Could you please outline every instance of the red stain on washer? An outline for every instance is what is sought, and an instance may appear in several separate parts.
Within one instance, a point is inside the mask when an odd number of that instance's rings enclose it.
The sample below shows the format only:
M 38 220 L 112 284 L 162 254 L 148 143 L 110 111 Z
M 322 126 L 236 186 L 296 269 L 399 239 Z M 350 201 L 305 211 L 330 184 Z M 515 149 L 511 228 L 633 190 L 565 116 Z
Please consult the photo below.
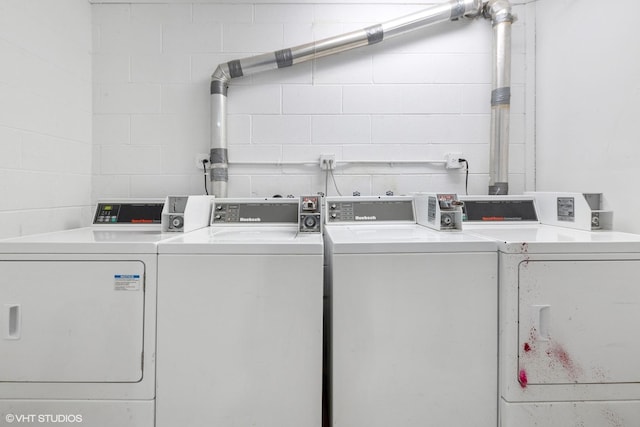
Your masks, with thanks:
M 531 350 L 531 348 L 530 344 L 526 342 L 525 344 L 524 342 L 523 348 L 525 352 L 530 352 Z
M 556 343 L 551 348 L 546 351 L 546 354 L 555 361 L 556 361 L 564 368 L 571 379 L 575 381 L 582 373 L 582 369 L 577 365 L 573 359 L 569 354 L 561 345 Z
M 526 372 L 523 368 L 522 370 L 519 371 L 518 380 L 522 388 L 526 388 L 528 383 L 528 380 Z

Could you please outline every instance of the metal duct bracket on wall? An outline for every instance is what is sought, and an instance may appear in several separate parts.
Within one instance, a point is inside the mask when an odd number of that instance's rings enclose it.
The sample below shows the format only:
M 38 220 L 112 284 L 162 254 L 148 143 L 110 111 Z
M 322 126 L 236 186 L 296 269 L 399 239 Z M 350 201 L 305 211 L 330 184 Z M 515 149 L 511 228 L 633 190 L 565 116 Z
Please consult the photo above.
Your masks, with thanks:
M 270 70 L 289 67 L 300 63 L 353 49 L 378 43 L 384 40 L 445 21 L 454 21 L 464 18 L 474 19 L 481 16 L 493 19 L 494 33 L 497 26 L 501 35 L 510 31 L 511 19 L 510 6 L 508 0 L 450 0 L 418 12 L 359 30 L 321 40 L 273 52 L 235 60 L 220 64 L 212 74 L 211 83 L 211 175 L 213 194 L 217 197 L 226 197 L 228 180 L 227 139 L 226 125 L 228 85 L 231 79 L 255 74 Z M 504 129 L 506 119 L 506 137 L 501 133 L 500 141 L 508 139 L 508 103 L 506 114 L 500 114 L 499 129 Z M 508 87 L 509 71 L 507 70 L 506 85 L 498 86 L 494 83 L 494 89 Z M 501 58 L 504 58 L 504 42 L 500 43 Z M 500 62 L 501 66 L 511 65 L 509 60 Z M 504 20 L 509 26 L 499 24 Z M 510 49 L 510 33 L 507 45 Z M 509 13 L 504 13 L 505 4 Z M 503 69 L 500 74 L 505 74 Z

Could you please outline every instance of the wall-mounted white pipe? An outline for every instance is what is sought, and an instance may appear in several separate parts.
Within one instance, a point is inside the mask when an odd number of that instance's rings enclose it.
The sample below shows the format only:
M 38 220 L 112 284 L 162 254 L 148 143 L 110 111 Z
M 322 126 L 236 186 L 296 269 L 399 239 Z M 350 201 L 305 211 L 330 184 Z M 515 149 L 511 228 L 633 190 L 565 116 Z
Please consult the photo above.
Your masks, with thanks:
M 228 170 L 226 123 L 226 108 L 228 85 L 231 79 L 258 73 L 272 69 L 288 67 L 303 62 L 360 47 L 378 43 L 386 39 L 444 21 L 478 17 L 483 11 L 484 0 L 449 0 L 449 1 L 406 16 L 341 35 L 269 53 L 227 62 L 219 65 L 212 75 L 211 86 L 211 151 L 210 155 L 211 169 L 210 177 L 212 184 L 213 194 L 219 197 L 225 197 L 227 193 Z
M 487 18 L 491 19 L 493 27 L 493 62 L 491 104 L 490 162 L 489 169 L 489 184 L 488 195 L 508 194 L 509 150 L 511 79 L 511 26 L 516 18 L 511 12 L 511 6 L 508 0 L 489 0 L 485 7 L 485 14 Z
M 379 164 L 398 165 L 446 165 L 448 160 L 434 160 L 416 159 L 414 160 L 338 160 L 333 162 L 336 167 L 341 166 L 364 165 L 375 165 Z M 320 163 L 319 159 L 314 161 L 232 161 L 229 162 L 230 165 L 259 166 L 308 166 L 319 167 Z

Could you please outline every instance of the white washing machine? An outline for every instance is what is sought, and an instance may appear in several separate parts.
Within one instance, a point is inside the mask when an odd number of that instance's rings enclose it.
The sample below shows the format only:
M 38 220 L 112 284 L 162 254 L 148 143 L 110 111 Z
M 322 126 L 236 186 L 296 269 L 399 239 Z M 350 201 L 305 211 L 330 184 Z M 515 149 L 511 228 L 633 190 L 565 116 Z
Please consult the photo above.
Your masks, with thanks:
M 322 383 L 322 288 L 323 248 L 319 197 L 308 197 L 300 199 L 215 199 L 211 226 L 159 244 L 157 407 L 156 425 L 160 427 L 193 426 L 321 427 Z
M 390 427 L 458 426 L 497 427 L 497 258 L 495 242 L 458 231 L 439 232 L 416 224 L 413 197 L 366 197 L 344 198 L 327 198 L 326 210 L 325 243 L 327 266 L 327 285 L 330 319 L 331 425 L 337 427 Z
M 163 200 L 99 202 L 92 227 L 9 239 L 0 242 L 0 403 L 0 425 L 61 423 L 95 427 L 109 426 L 152 427 L 154 423 L 155 371 L 155 339 L 157 242 L 170 236 L 159 232 Z
M 637 335 L 640 324 L 640 236 L 608 231 L 584 231 L 538 224 L 533 196 L 471 197 L 463 198 L 468 222 L 464 224 L 464 229 L 480 236 L 493 239 L 498 243 L 500 312 L 499 359 L 500 425 L 504 427 L 565 427 L 640 426 L 640 340 Z

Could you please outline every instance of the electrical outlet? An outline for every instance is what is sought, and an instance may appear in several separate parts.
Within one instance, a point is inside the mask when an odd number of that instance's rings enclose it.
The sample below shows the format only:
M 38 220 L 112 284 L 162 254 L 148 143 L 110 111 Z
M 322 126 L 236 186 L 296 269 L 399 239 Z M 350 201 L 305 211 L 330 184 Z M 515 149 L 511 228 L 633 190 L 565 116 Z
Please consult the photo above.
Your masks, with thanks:
M 212 167 L 211 166 L 209 162 L 209 154 L 205 153 L 199 153 L 201 154 L 196 154 L 195 159 L 195 165 L 197 169 L 202 171 L 203 169 L 203 160 L 207 161 L 206 165 L 206 169 L 210 169 Z
M 445 165 L 446 169 L 458 169 L 462 168 L 462 165 L 459 160 L 462 158 L 463 154 L 460 152 L 447 152 L 449 153 L 445 153 L 445 157 L 446 163 Z
M 322 154 L 321 153 L 319 162 L 321 171 L 322 170 L 331 170 L 335 169 L 336 163 L 336 158 L 335 154 Z

